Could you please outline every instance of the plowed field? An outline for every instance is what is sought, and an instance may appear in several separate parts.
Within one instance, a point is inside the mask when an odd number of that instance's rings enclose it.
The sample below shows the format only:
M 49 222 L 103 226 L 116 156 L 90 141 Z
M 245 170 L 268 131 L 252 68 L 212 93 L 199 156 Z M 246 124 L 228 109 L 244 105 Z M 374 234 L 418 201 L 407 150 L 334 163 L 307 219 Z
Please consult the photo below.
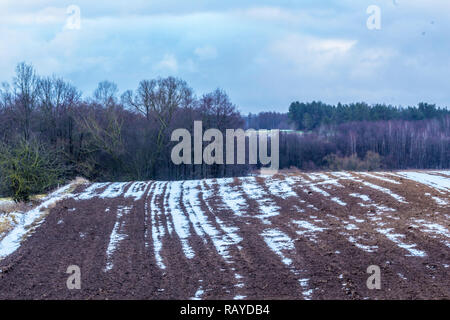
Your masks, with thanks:
M 450 299 L 450 171 L 406 171 L 391 173 L 384 172 L 366 173 L 345 172 L 301 173 L 283 173 L 272 176 L 169 182 L 94 183 L 71 188 L 67 186 L 48 196 L 40 206 L 23 214 L 8 233 L 0 236 L 0 299 L 427 299 Z M 81 271 L 81 290 L 69 290 L 66 285 L 67 277 L 66 271 L 69 265 L 78 265 Z M 371 264 L 381 268 L 381 289 L 369 290 L 365 284 L 370 275 L 366 271 Z

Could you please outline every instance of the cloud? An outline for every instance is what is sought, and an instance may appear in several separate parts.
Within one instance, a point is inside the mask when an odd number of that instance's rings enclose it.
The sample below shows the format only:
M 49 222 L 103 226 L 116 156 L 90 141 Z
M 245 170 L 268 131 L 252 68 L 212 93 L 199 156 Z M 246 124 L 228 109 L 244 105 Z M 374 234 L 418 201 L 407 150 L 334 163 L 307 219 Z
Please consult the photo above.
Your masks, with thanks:
M 242 10 L 237 11 L 237 14 L 241 15 L 245 18 L 249 18 L 254 19 L 270 21 L 281 21 L 285 22 L 296 23 L 300 21 L 302 17 L 302 13 L 296 10 L 290 10 L 281 8 L 279 7 L 263 6 L 261 7 L 253 7 L 248 9 Z
M 164 71 L 175 72 L 179 71 L 178 70 L 178 63 L 176 57 L 172 54 L 165 54 L 162 60 L 156 65 L 156 69 Z
M 86 93 L 94 89 L 99 81 L 106 79 L 117 82 L 121 89 L 134 89 L 141 80 L 174 74 L 184 79 L 200 94 L 218 87 L 224 88 L 243 112 L 255 112 L 274 109 L 286 112 L 290 101 L 320 99 L 330 103 L 356 101 L 414 104 L 423 99 L 443 104 L 450 102 L 450 93 L 446 87 L 450 66 L 448 58 L 450 30 L 450 2 L 446 0 L 398 0 L 395 6 L 391 0 L 378 0 L 382 16 L 382 29 L 375 32 L 366 29 L 366 9 L 374 0 L 330 0 L 320 1 L 263 0 L 256 2 L 247 0 L 207 1 L 156 0 L 100 1 L 79 0 L 72 2 L 49 0 L 1 0 L 0 5 L 0 82 L 10 80 L 19 61 L 31 62 L 42 75 L 57 74 L 71 81 Z M 67 7 L 73 3 L 80 7 L 82 28 L 78 30 L 63 30 L 68 18 Z
M 202 46 L 204 47 L 200 47 L 196 48 L 194 52 L 196 56 L 203 60 L 215 59 L 217 56 L 217 51 L 215 47 L 209 46 Z
M 7 14 L 0 14 L 0 16 L 2 19 L 2 23 L 12 25 L 34 25 L 63 24 L 66 19 L 66 8 L 48 7 L 34 12 L 17 13 Z
M 304 71 L 312 72 L 323 71 L 342 63 L 356 44 L 356 40 L 326 38 L 322 38 L 307 36 L 296 34 L 290 34 L 272 44 L 269 49 L 276 57 Z

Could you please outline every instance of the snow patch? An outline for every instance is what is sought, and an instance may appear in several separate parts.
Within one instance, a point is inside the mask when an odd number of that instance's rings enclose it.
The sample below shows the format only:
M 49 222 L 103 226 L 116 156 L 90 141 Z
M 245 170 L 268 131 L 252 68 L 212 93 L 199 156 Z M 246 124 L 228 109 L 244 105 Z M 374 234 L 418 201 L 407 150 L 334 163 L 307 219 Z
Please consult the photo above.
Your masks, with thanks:
M 377 229 L 375 230 L 384 235 L 390 240 L 396 244 L 397 246 L 406 250 L 410 253 L 410 256 L 421 257 L 425 257 L 426 255 L 427 254 L 423 251 L 418 249 L 414 249 L 418 246 L 415 244 L 406 244 L 399 239 L 407 237 L 405 235 L 392 233 L 392 231 L 395 229 L 391 228 L 387 228 L 383 229 Z
M 119 242 L 125 239 L 127 235 L 123 231 L 124 223 L 122 219 L 122 216 L 127 214 L 131 211 L 132 207 L 120 206 L 117 209 L 117 215 L 115 224 L 111 233 L 109 243 L 106 252 L 107 261 L 106 266 L 104 270 L 106 272 L 113 268 L 112 255 L 116 250 Z
M 149 184 L 149 182 L 135 182 L 131 184 L 124 196 L 125 198 L 129 197 L 133 197 L 135 201 L 136 201 L 140 200 L 145 193 L 146 190 Z
M 284 264 L 288 266 L 292 265 L 292 261 L 290 258 L 286 257 L 284 251 L 295 250 L 294 244 L 291 238 L 287 235 L 281 231 L 277 229 L 265 229 L 261 235 L 269 248 L 279 256 Z
M 173 224 L 175 231 L 180 239 L 182 246 L 183 251 L 185 255 L 188 259 L 192 259 L 195 255 L 194 251 L 190 245 L 188 240 L 191 234 L 190 231 L 189 219 L 185 215 L 180 206 L 180 198 L 182 191 L 182 183 L 184 182 L 178 181 L 168 183 L 170 186 L 168 202 L 170 213 L 172 218 Z
M 408 171 L 404 172 L 399 172 L 396 174 L 403 177 L 431 187 L 439 191 L 443 191 L 450 192 L 450 178 L 442 176 L 433 175 L 428 173 L 422 172 L 413 172 Z
M 99 195 L 99 198 L 105 199 L 106 198 L 116 198 L 122 195 L 125 187 L 128 183 L 124 182 L 114 182 L 109 185 L 101 195 Z
M 73 184 L 68 184 L 43 198 L 43 202 L 33 209 L 20 215 L 20 217 L 16 217 L 19 221 L 13 228 L 0 242 L 0 259 L 2 259 L 16 251 L 20 246 L 23 239 L 29 231 L 30 227 L 35 226 L 37 227 L 43 223 L 46 209 L 54 205 L 61 200 L 73 197 L 73 194 L 67 192 L 71 187 L 72 189 Z

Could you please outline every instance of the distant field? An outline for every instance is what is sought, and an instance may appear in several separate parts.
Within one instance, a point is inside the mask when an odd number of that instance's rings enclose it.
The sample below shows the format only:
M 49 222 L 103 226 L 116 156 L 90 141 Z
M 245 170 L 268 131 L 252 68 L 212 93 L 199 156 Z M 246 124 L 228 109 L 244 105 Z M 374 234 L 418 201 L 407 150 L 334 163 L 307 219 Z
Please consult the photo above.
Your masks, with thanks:
M 450 171 L 406 171 L 369 173 L 339 172 L 302 173 L 286 172 L 272 176 L 169 182 L 98 183 L 75 186 L 69 185 L 44 198 L 38 207 L 19 216 L 0 237 L 0 298 L 79 299 L 133 298 L 144 299 L 450 299 Z M 82 290 L 68 290 L 66 269 L 70 264 L 81 267 Z M 368 290 L 366 268 L 374 264 L 381 268 L 381 290 Z

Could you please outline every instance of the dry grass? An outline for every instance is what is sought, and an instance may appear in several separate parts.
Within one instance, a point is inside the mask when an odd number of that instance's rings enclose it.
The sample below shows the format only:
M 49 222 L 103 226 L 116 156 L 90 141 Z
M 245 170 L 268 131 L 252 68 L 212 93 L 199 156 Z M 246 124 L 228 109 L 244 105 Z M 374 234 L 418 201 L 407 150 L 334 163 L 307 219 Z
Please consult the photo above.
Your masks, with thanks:
M 15 212 L 23 212 L 29 210 L 30 208 L 29 204 L 21 202 L 19 203 L 15 203 L 14 201 L 10 200 L 0 200 L 0 213 L 7 214 Z
M 20 202 L 16 203 L 10 199 L 0 199 L 0 241 L 17 223 L 16 214 L 21 214 L 30 210 L 38 206 L 47 195 L 48 194 L 34 195 L 29 203 Z M 56 205 L 57 201 L 40 210 L 41 214 L 33 223 L 33 224 L 27 227 L 27 232 L 22 239 L 26 239 L 28 235 L 34 232 L 35 230 Z M 78 177 L 70 182 L 71 186 L 66 192 L 69 193 L 73 192 L 78 186 L 89 183 L 88 180 L 81 177 Z
M 21 242 L 22 242 L 28 238 L 28 236 L 35 232 L 37 228 L 49 214 L 51 210 L 52 209 L 56 206 L 57 202 L 55 202 L 40 210 L 40 215 L 31 225 L 27 226 L 26 227 L 26 232 L 22 237 Z
M 81 185 L 88 184 L 90 183 L 90 181 L 82 177 L 76 177 L 74 180 L 70 181 L 70 185 L 71 183 L 72 185 L 67 192 L 69 193 L 73 192 L 77 187 Z
M 2 216 L 1 218 L 0 216 L 0 241 L 3 237 L 5 233 L 6 234 L 12 227 L 11 221 L 6 216 Z
M 75 179 L 70 182 L 73 183 L 77 185 L 86 184 L 90 183 L 90 181 L 82 177 L 76 177 Z
M 0 240 L 10 231 L 17 222 L 15 214 L 28 210 L 30 208 L 24 203 L 16 203 L 10 199 L 0 199 Z
M 16 215 L 13 213 L 9 214 L 1 214 L 0 217 L 0 239 L 1 241 L 11 229 L 18 223 Z

